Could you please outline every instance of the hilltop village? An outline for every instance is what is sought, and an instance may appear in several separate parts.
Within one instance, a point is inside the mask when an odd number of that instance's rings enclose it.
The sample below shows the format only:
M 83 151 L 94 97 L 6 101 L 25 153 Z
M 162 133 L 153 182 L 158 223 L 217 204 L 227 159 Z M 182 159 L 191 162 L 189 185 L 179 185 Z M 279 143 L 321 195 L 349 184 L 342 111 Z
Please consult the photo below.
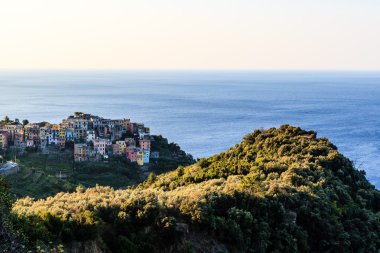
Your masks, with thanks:
M 58 124 L 52 124 L 48 122 L 30 123 L 26 120 L 19 122 L 18 120 L 12 121 L 7 118 L 0 122 L 0 148 L 4 151 L 14 147 L 18 150 L 34 150 L 45 154 L 49 148 L 54 147 L 63 150 L 68 148 L 73 150 L 72 158 L 75 162 L 107 160 L 110 156 L 125 156 L 131 163 L 136 163 L 141 166 L 149 164 L 151 158 L 159 158 L 159 152 L 151 152 L 151 145 L 152 137 L 150 134 L 150 129 L 144 126 L 144 124 L 131 122 L 130 119 L 108 119 L 93 115 L 77 112 Z

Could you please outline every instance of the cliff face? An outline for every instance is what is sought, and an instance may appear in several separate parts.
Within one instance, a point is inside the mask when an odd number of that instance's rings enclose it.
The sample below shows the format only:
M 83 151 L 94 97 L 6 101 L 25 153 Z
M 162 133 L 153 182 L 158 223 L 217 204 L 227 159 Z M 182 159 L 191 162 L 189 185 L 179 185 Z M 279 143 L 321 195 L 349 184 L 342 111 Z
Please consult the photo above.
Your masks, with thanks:
M 26 227 L 38 227 L 41 233 L 25 230 L 33 240 L 49 240 L 66 242 L 97 240 L 109 251 L 118 252 L 223 252 L 227 250 L 233 252 L 374 252 L 380 249 L 380 193 L 365 179 L 364 172 L 357 171 L 349 160 L 339 153 L 334 145 L 324 138 L 317 138 L 315 132 L 285 125 L 277 129 L 257 130 L 245 137 L 241 143 L 222 153 L 200 161 L 193 165 L 175 170 L 157 177 L 150 176 L 147 181 L 133 189 L 115 190 L 108 187 L 98 187 L 85 190 L 78 188 L 74 194 L 61 193 L 51 198 L 35 201 L 29 198 L 18 200 L 12 209 L 17 215 L 26 217 L 23 221 Z

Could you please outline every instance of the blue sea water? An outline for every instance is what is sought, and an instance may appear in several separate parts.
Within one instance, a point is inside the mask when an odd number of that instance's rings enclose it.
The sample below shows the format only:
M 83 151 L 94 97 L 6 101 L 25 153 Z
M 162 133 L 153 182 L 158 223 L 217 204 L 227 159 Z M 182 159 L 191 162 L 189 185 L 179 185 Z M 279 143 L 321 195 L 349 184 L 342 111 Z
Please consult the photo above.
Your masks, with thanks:
M 365 170 L 370 181 L 380 189 L 380 73 L 370 72 L 301 72 L 183 71 L 83 71 L 7 72 L 3 71 L 0 75 L 0 117 L 7 115 L 13 118 L 57 122 L 76 111 L 80 111 L 113 118 L 128 117 L 137 122 L 142 122 L 149 126 L 153 134 L 162 134 L 170 140 L 177 143 L 186 151 L 197 157 L 209 156 L 222 151 L 241 141 L 243 136 L 257 128 L 267 128 L 287 123 L 318 132 L 318 136 L 325 136 L 337 145 L 340 151 L 354 161 L 357 167 Z

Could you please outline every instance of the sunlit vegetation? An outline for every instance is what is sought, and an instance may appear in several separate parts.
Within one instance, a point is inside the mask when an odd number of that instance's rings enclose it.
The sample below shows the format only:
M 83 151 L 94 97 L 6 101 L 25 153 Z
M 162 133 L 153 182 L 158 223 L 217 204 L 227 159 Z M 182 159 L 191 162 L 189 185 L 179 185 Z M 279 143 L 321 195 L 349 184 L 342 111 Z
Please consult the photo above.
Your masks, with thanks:
M 356 170 L 351 161 L 338 152 L 336 147 L 325 138 L 317 138 L 315 132 L 285 125 L 277 129 L 257 130 L 245 137 L 241 143 L 222 153 L 199 161 L 195 164 L 160 175 L 151 174 L 146 181 L 136 187 L 123 190 L 115 190 L 110 187 L 78 188 L 72 193 L 62 193 L 40 200 L 29 198 L 20 199 L 13 205 L 13 211 L 18 217 L 18 227 L 28 236 L 29 244 L 63 243 L 67 248 L 73 242 L 87 242 L 94 241 L 101 250 L 116 252 L 162 252 L 170 250 L 176 252 L 377 252 L 380 247 L 380 192 L 366 180 L 364 172 Z

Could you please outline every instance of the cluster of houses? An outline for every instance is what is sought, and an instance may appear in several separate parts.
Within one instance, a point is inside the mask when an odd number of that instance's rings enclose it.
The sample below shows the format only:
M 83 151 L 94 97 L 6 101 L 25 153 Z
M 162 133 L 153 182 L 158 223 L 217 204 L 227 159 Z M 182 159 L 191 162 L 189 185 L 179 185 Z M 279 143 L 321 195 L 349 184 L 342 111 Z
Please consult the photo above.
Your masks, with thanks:
M 63 149 L 68 146 L 74 146 L 73 151 L 74 161 L 94 161 L 107 158 L 110 156 L 124 156 L 132 162 L 135 162 L 140 165 L 148 164 L 151 158 L 158 158 L 159 154 L 156 152 L 151 152 L 151 141 L 150 130 L 144 124 L 131 122 L 130 119 L 107 119 L 89 114 L 79 113 L 75 113 L 75 115 L 69 117 L 58 124 L 51 124 L 47 122 L 22 124 L 14 122 L 0 126 L 0 149 L 5 150 L 12 146 L 23 149 L 28 148 L 35 148 L 44 150 L 53 145 Z

